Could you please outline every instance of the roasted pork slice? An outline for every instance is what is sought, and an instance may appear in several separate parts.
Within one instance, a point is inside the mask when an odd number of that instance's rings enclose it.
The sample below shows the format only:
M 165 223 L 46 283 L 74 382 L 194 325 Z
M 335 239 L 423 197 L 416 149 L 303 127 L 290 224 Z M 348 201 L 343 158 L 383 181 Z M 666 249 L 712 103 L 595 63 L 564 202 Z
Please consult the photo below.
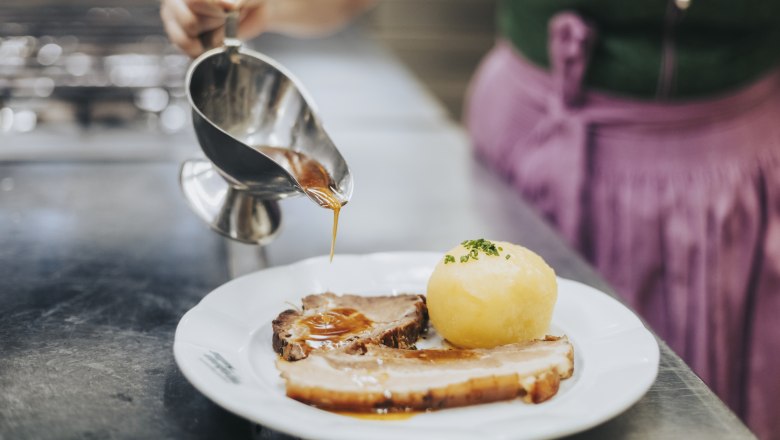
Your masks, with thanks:
M 359 412 L 421 410 L 439 409 L 520 398 L 527 402 L 537 403 L 547 400 L 557 393 L 560 381 L 573 375 L 573 348 L 568 338 L 548 337 L 544 340 L 502 346 L 490 349 L 418 350 L 401 350 L 369 345 L 362 346 L 362 350 L 349 352 L 341 350 L 313 353 L 306 359 L 296 362 L 277 361 L 277 366 L 286 384 L 286 393 L 290 398 L 328 410 Z
M 285 310 L 272 322 L 273 332 L 273 347 L 285 360 L 293 361 L 305 358 L 313 350 L 327 351 L 336 348 L 347 348 L 363 344 L 380 344 L 395 348 L 411 348 L 427 328 L 428 314 L 424 296 L 411 294 L 372 297 L 353 295 L 336 295 L 331 292 L 303 297 L 301 310 Z

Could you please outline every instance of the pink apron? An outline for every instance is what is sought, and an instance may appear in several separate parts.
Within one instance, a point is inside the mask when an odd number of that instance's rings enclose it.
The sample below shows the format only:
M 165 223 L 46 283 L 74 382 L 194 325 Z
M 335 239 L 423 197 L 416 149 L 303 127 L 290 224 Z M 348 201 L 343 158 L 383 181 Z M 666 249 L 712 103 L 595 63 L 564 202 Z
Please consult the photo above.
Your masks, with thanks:
M 655 330 L 762 439 L 780 439 L 780 245 L 780 72 L 774 72 L 733 93 L 704 100 L 669 103 L 628 99 L 581 89 L 594 30 L 575 14 L 562 12 L 551 20 L 549 40 L 551 72 L 527 62 L 508 42 L 500 41 L 482 63 L 471 86 L 465 117 L 478 156 L 504 177 L 580 250 Z

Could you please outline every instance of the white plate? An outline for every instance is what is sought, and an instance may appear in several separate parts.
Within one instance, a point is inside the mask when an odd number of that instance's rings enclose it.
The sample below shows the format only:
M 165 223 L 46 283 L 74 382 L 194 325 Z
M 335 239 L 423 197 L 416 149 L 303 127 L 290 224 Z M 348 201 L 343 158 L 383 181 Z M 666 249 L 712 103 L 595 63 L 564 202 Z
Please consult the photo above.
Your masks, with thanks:
M 575 348 L 575 374 L 563 383 L 557 396 L 540 405 L 526 404 L 519 400 L 451 409 L 417 415 L 406 420 L 390 421 L 363 420 L 326 412 L 286 398 L 283 384 L 274 365 L 276 357 L 271 345 L 271 320 L 307 294 L 327 291 L 373 295 L 393 293 L 424 293 L 429 275 L 441 255 L 429 253 L 385 253 L 366 255 L 337 255 L 332 264 L 323 256 L 285 266 L 259 271 L 226 283 L 209 294 L 183 317 L 177 328 L 174 345 L 175 359 L 187 379 L 201 392 L 226 409 L 265 426 L 291 435 L 309 438 L 349 440 L 354 439 L 510 439 L 555 437 L 582 431 L 618 415 L 639 399 L 656 379 L 660 352 L 655 339 L 632 312 L 604 293 L 574 281 L 559 279 L 559 295 L 550 332 L 567 334 Z

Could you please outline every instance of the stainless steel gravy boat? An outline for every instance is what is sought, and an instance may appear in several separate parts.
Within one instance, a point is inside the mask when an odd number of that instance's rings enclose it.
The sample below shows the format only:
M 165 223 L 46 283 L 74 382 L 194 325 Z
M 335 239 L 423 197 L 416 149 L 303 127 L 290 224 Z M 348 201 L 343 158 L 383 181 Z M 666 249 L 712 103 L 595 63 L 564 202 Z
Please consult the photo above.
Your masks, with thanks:
M 332 177 L 335 191 L 342 200 L 349 201 L 353 190 L 353 179 L 345 160 L 326 132 L 310 97 L 297 79 L 276 61 L 260 53 L 247 49 L 236 39 L 237 13 L 230 13 L 225 29 L 226 36 L 224 46 L 209 50 L 192 62 L 186 77 L 187 94 L 192 108 L 193 124 L 200 146 L 208 160 L 187 160 L 181 168 L 180 181 L 185 197 L 194 211 L 216 231 L 241 242 L 263 244 L 269 242 L 278 231 L 281 215 L 275 201 L 304 193 L 300 184 L 285 163 L 278 162 L 260 151 L 258 147 L 277 147 L 299 152 L 319 162 Z

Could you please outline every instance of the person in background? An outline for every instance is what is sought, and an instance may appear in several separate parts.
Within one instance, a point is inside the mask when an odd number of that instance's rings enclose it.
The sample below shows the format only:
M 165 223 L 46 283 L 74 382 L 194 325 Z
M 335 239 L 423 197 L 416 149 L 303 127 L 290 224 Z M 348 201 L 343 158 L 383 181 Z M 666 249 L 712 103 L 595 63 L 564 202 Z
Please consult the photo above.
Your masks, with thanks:
M 610 282 L 692 368 L 762 439 L 780 439 L 780 284 L 780 2 L 707 0 L 639 0 L 628 3 L 616 0 L 500 0 L 498 42 L 482 62 L 470 87 L 464 118 L 478 157 L 526 197 Z M 267 31 L 301 36 L 333 31 L 372 4 L 372 0 L 247 0 L 241 7 L 240 37 L 248 38 Z M 219 41 L 226 11 L 238 6 L 223 0 L 163 0 L 161 14 L 171 40 L 193 57 L 204 51 L 201 35 L 208 34 Z

